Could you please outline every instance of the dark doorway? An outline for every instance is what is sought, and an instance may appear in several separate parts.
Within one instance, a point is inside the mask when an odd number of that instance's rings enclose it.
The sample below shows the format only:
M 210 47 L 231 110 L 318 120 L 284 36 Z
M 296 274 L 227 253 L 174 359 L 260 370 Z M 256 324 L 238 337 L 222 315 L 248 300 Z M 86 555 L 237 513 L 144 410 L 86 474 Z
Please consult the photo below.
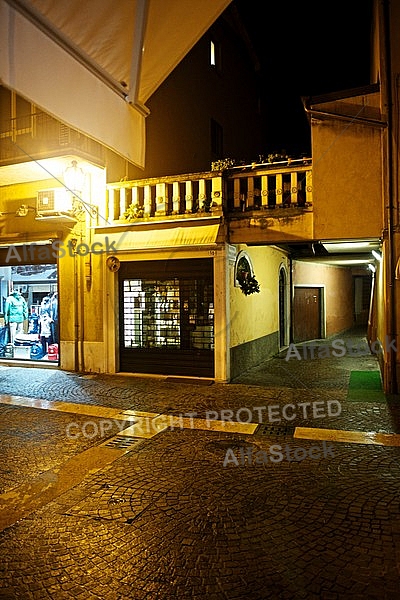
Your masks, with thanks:
M 279 344 L 281 349 L 287 345 L 287 276 L 284 268 L 282 267 L 279 273 Z
M 212 259 L 181 260 L 133 262 L 122 264 L 119 273 L 120 322 L 120 371 L 131 372 L 214 377 L 214 311 L 213 288 L 213 266 Z

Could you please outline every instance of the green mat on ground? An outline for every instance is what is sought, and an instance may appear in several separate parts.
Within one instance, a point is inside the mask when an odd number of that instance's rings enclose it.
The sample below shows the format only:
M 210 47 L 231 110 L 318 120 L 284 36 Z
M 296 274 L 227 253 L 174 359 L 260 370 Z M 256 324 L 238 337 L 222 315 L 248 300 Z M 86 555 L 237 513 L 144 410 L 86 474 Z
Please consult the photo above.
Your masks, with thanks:
M 383 392 L 380 371 L 351 371 L 347 397 L 347 400 L 361 402 L 386 402 L 386 397 Z

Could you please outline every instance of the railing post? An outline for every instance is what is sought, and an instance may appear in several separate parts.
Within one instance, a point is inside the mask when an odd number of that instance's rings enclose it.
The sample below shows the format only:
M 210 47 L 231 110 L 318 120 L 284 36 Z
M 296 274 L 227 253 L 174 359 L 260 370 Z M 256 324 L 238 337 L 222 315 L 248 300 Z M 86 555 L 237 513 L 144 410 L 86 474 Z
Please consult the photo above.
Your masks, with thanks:
M 155 213 L 157 216 L 166 214 L 166 205 L 167 187 L 165 183 L 158 183 L 160 184 L 156 184 L 156 211 Z
M 282 174 L 277 174 L 276 177 L 276 206 L 282 206 L 283 194 L 283 178 Z
M 268 206 L 268 176 L 264 175 L 262 176 L 261 177 L 261 203 L 263 208 Z
M 137 186 L 135 186 L 131 188 L 132 199 L 131 200 L 132 206 L 136 207 L 136 209 L 139 209 L 139 190 Z
M 119 189 L 119 218 L 121 221 L 124 217 L 124 214 L 127 208 L 127 188 L 123 187 Z
M 223 189 L 222 185 L 223 181 L 222 176 L 218 176 L 220 177 L 213 177 L 212 180 L 212 190 L 211 194 L 212 196 L 211 209 L 213 204 L 219 208 L 223 207 L 222 206 L 223 198 Z
M 306 201 L 308 204 L 312 204 L 312 170 L 310 170 L 305 173 L 306 178 Z
M 199 210 L 202 211 L 203 209 L 204 203 L 206 200 L 206 184 L 205 179 L 200 179 L 198 183 L 198 202 Z
M 294 204 L 298 202 L 298 190 L 297 183 L 298 185 L 297 177 L 298 173 L 296 172 L 292 172 L 291 175 L 291 203 Z
M 172 186 L 173 190 L 172 195 L 172 214 L 179 214 L 180 206 L 180 187 L 179 182 L 173 182 Z
M 145 187 L 144 185 L 144 217 L 148 217 L 151 216 L 151 187 L 150 185 L 146 185 Z
M 190 213 L 192 212 L 193 204 L 193 182 L 191 181 L 186 181 L 185 184 L 185 211 L 186 213 Z

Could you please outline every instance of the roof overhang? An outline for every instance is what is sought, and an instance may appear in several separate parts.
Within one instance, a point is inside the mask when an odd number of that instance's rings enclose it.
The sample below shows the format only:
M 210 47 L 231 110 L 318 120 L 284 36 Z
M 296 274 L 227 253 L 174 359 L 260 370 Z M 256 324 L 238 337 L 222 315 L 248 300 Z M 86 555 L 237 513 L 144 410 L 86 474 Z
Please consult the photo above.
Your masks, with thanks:
M 0 0 L 0 83 L 10 88 L 59 120 L 93 138 L 140 167 L 144 166 L 145 142 L 145 119 L 148 112 L 144 104 L 229 4 L 232 0 L 191 0 L 189 9 L 186 0 L 117 0 L 93 0 L 83 3 L 79 0 L 58 1 L 46 0 Z
M 369 238 L 371 239 L 349 240 L 332 240 L 294 243 L 283 246 L 290 254 L 293 260 L 321 263 L 336 266 L 347 266 L 345 267 L 374 265 L 380 257 L 381 240 L 377 238 Z

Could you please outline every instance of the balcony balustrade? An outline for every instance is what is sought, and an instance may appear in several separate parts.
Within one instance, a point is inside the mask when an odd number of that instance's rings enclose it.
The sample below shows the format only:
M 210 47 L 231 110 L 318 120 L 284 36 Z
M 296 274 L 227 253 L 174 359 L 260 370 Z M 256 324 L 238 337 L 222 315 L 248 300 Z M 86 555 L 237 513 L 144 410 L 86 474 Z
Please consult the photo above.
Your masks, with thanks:
M 96 163 L 104 164 L 104 150 L 101 144 L 43 112 L 38 111 L 32 113 L 5 120 L 0 121 L 0 165 L 5 165 L 27 160 L 44 158 L 61 154 L 72 154 L 77 153 Z
M 240 215 L 264 211 L 270 218 L 281 213 L 281 209 L 286 211 L 285 216 L 312 210 L 312 172 L 311 159 L 299 159 L 281 163 L 242 165 L 224 170 L 111 183 L 107 185 L 105 216 L 110 223 L 117 223 L 152 221 L 163 219 L 191 218 L 222 215 L 240 218 Z

